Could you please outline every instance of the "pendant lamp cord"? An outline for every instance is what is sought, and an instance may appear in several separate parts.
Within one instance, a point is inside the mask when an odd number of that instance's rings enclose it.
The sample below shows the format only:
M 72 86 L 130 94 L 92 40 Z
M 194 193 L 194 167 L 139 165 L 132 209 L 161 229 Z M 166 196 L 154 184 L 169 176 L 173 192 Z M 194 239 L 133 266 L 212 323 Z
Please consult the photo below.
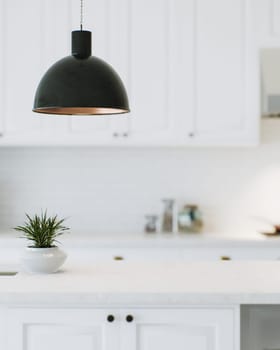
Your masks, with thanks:
M 84 13 L 83 15 L 84 9 L 84 4 L 83 0 L 80 0 L 80 28 L 81 32 L 83 29 L 83 25 Z

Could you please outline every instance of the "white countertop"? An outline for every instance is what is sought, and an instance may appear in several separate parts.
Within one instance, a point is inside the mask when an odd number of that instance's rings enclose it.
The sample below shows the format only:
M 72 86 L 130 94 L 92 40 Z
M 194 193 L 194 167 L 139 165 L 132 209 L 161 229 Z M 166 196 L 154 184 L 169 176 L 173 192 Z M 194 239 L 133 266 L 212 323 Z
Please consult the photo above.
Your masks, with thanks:
M 139 233 L 126 234 L 120 233 L 103 233 L 85 232 L 73 231 L 64 235 L 60 239 L 64 247 L 87 248 L 93 247 L 96 248 L 110 248 L 122 247 L 152 248 L 205 247 L 279 247 L 280 249 L 280 236 L 274 237 L 268 237 L 258 234 L 248 236 L 239 234 L 234 236 L 218 235 L 211 233 L 182 234 L 178 233 L 157 233 L 153 234 Z M 19 232 L 12 231 L 10 232 L 0 232 L 0 247 L 17 248 L 26 246 L 26 240 L 18 238 L 21 236 Z
M 34 275 L 21 272 L 14 277 L 0 277 L 0 304 L 41 305 L 82 305 L 80 304 L 99 306 L 139 306 L 212 305 L 259 304 L 280 304 L 280 262 L 243 262 L 239 261 L 231 262 L 177 263 L 131 263 L 120 261 L 121 262 L 101 263 L 89 265 L 71 265 L 66 263 L 64 271 L 55 274 L 45 275 Z

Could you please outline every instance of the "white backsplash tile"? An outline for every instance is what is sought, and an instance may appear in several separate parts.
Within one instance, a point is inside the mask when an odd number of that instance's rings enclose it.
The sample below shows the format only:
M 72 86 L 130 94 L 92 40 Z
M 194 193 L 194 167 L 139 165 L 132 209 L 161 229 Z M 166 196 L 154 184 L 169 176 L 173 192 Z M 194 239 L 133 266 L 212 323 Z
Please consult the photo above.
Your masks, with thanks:
M 174 197 L 181 203 L 196 203 L 200 205 L 204 214 L 205 231 L 232 232 L 243 230 L 246 234 L 262 225 L 253 216 L 264 216 L 271 220 L 280 222 L 280 127 L 274 121 L 264 124 L 263 145 L 257 148 L 223 149 L 145 149 L 43 148 L 0 148 L 0 229 L 10 228 L 22 222 L 25 212 L 32 213 L 48 207 L 49 213 L 57 213 L 62 216 L 69 217 L 68 224 L 75 229 L 90 230 L 97 232 L 141 232 L 144 224 L 144 215 L 148 213 L 158 213 L 161 209 L 161 198 Z

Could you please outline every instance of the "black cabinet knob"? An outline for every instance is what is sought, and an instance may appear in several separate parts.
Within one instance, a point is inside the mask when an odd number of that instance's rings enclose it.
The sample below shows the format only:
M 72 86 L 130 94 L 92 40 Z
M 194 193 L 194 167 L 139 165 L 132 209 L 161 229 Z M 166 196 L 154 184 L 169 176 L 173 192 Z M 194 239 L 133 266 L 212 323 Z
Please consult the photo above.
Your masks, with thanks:
M 133 320 L 133 316 L 131 315 L 127 315 L 126 318 L 127 323 L 128 322 L 132 322 Z
M 108 323 L 109 322 L 113 322 L 115 319 L 116 318 L 112 315 L 108 315 L 107 318 Z

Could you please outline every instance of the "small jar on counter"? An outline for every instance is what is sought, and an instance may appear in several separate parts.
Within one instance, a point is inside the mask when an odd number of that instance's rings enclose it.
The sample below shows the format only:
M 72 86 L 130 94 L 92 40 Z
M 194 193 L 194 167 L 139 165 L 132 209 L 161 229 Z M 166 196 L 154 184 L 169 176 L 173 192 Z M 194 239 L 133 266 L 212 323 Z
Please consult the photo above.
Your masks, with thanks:
M 182 233 L 196 233 L 201 231 L 203 226 L 202 216 L 200 210 L 199 210 L 197 205 L 185 205 L 181 211 L 179 211 L 178 216 L 178 231 Z
M 146 233 L 153 233 L 157 232 L 157 226 L 158 216 L 156 215 L 147 215 L 145 216 L 146 220 L 145 228 L 144 228 Z

